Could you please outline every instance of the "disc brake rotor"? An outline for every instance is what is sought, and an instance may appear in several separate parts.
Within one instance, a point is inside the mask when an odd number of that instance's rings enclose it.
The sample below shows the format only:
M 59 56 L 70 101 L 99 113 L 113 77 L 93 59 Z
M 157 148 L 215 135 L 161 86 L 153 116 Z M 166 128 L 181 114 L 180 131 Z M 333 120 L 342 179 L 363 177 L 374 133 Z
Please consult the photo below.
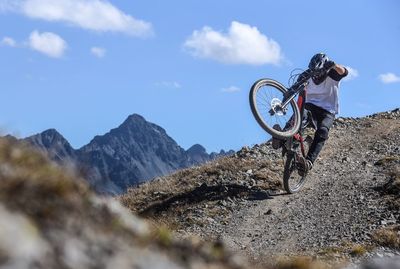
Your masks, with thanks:
M 275 114 L 279 116 L 283 116 L 285 114 L 283 109 L 282 108 L 281 104 L 282 104 L 280 99 L 276 98 L 273 98 L 271 101 L 271 108 L 274 112 Z

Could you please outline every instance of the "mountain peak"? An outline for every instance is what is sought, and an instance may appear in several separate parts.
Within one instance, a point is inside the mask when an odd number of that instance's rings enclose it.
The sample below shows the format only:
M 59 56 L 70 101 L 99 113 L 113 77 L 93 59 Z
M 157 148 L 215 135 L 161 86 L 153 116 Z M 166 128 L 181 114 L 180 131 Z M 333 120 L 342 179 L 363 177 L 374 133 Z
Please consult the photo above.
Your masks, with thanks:
M 125 121 L 124 120 L 124 124 L 126 122 L 141 122 L 146 121 L 144 117 L 138 114 L 134 113 L 134 114 L 129 115 Z
M 125 121 L 116 129 L 125 129 L 142 130 L 151 125 L 144 117 L 138 114 L 133 114 L 129 116 L 125 119 Z
M 146 119 L 142 116 L 138 114 L 133 114 L 129 116 L 128 116 L 124 122 L 120 125 L 122 126 L 134 124 L 140 124 L 147 123 Z
M 45 136 L 57 137 L 60 138 L 65 139 L 56 129 L 52 128 L 46 130 L 41 133 L 40 134 L 40 135 Z
M 206 150 L 203 146 L 199 144 L 195 144 L 186 151 L 190 154 L 206 154 Z
M 9 135 L 7 135 L 1 138 L 7 139 L 6 140 L 14 142 L 18 140 L 17 138 L 13 136 L 8 134 Z
M 49 144 L 59 142 L 59 141 L 63 143 L 68 143 L 68 142 L 56 129 L 52 128 L 50 129 L 48 129 L 42 132 L 31 136 L 27 138 L 26 139 L 26 140 L 35 141 L 41 143 Z
M 65 160 L 71 160 L 75 158 L 75 151 L 66 139 L 55 129 L 51 128 L 46 130 L 41 133 L 25 138 L 24 140 L 37 148 L 47 152 L 49 157 L 54 160 L 61 163 Z
M 144 134 L 151 136 L 162 137 L 168 137 L 168 139 L 171 139 L 163 128 L 155 124 L 148 121 L 142 116 L 138 114 L 133 114 L 128 116 L 126 120 L 117 128 L 110 131 L 115 134 L 117 132 L 121 134 L 122 133 L 129 137 L 134 137 L 135 139 L 139 136 L 142 137 L 139 133 Z

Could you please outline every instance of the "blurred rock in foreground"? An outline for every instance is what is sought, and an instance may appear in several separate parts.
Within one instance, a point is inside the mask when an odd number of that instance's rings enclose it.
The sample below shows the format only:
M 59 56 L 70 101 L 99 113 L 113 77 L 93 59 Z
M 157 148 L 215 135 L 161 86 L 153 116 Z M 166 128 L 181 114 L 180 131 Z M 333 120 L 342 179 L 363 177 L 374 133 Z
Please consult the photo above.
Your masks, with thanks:
M 80 178 L 72 172 L 68 171 L 49 161 L 42 155 L 13 141 L 6 139 L 0 139 L 0 268 L 153 268 L 243 268 L 235 257 L 227 255 L 220 244 L 204 243 L 196 239 L 189 239 L 185 241 L 177 241 L 167 230 L 160 228 L 151 228 L 148 224 L 129 213 L 114 200 L 101 198 L 92 193 Z

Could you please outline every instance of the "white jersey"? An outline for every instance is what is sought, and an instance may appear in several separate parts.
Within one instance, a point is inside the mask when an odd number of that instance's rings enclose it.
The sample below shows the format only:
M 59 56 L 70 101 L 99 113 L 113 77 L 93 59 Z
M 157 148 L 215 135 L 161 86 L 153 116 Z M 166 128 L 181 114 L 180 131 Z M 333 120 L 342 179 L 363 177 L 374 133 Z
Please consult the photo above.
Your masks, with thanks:
M 329 77 L 327 77 L 321 84 L 317 85 L 314 83 L 312 79 L 309 79 L 309 83 L 306 89 L 306 102 L 311 103 L 326 110 L 331 113 L 335 114 L 339 114 L 338 94 L 339 90 L 339 85 L 340 81 L 336 81 Z
M 348 74 L 347 69 L 344 75 L 340 75 L 335 71 L 332 73 L 333 70 L 331 70 L 329 75 L 323 82 L 318 85 L 316 85 L 312 79 L 309 79 L 309 83 L 306 88 L 306 103 L 310 103 L 322 108 L 331 113 L 335 114 L 339 114 L 339 105 L 338 98 L 339 92 L 340 80 Z

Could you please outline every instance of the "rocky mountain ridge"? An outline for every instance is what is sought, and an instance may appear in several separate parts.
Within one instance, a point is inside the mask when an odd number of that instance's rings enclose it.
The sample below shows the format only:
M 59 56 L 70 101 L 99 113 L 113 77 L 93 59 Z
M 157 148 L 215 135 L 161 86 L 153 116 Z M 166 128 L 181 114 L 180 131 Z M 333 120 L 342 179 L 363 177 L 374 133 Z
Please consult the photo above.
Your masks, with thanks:
M 77 158 L 75 149 L 71 146 L 67 140 L 55 129 L 49 129 L 42 132 L 42 133 L 25 138 L 24 141 L 29 143 L 33 145 L 42 151 L 46 152 L 51 159 L 59 163 L 71 161 Z
M 164 129 L 157 125 L 146 121 L 143 117 L 137 114 L 132 114 L 121 125 L 105 134 L 94 137 L 90 143 L 78 149 L 74 149 L 64 137 L 54 129 L 47 130 L 39 134 L 28 137 L 22 140 L 45 152 L 53 160 L 61 164 L 72 166 L 82 171 L 92 187 L 98 192 L 108 194 L 118 194 L 123 192 L 129 187 L 151 179 L 155 177 L 169 174 L 179 169 L 201 164 L 221 156 L 232 154 L 233 151 L 208 154 L 202 145 L 196 144 L 187 150 L 182 148 L 168 135 Z

